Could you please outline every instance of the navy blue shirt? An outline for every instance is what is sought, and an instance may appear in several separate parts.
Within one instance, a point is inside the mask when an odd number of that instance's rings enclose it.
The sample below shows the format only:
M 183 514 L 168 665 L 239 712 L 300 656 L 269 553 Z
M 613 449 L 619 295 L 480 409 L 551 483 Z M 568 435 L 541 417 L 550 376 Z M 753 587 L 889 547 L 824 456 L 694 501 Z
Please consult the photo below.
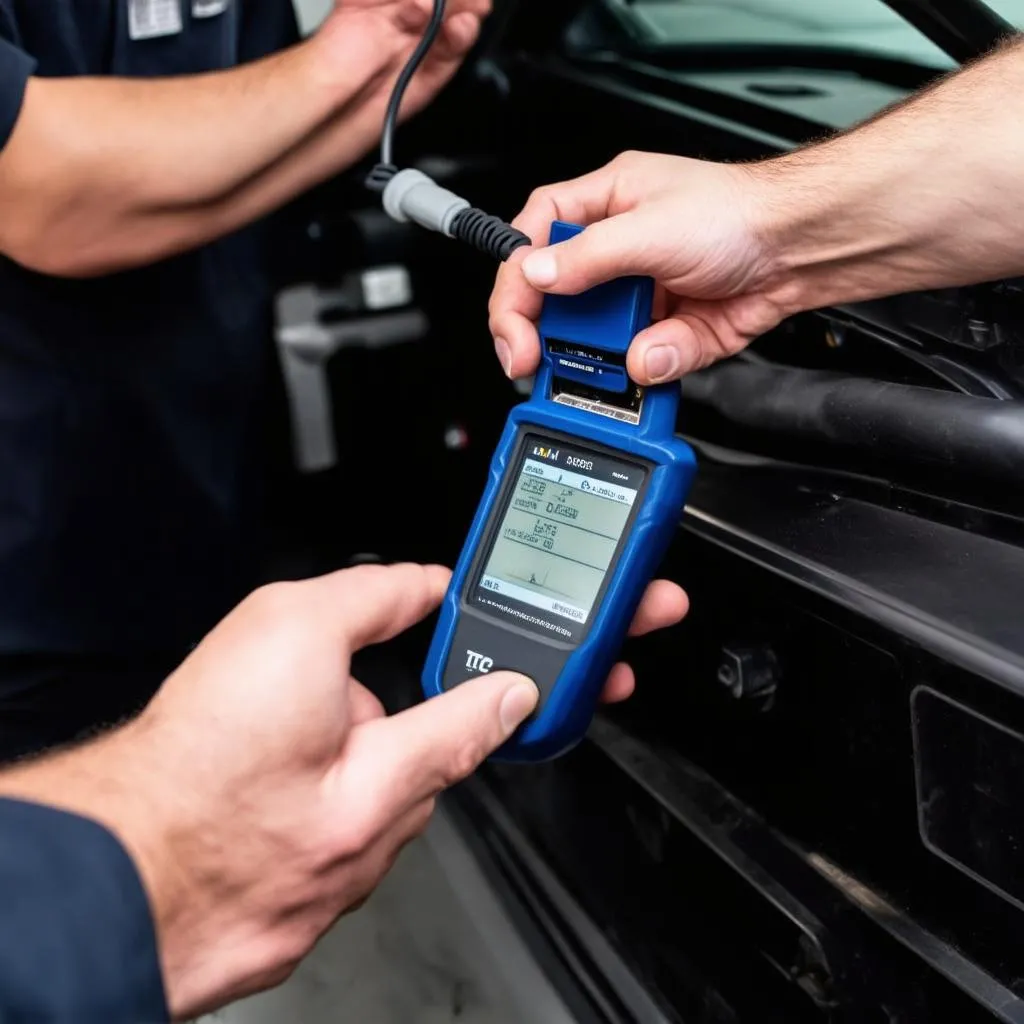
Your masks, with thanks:
M 93 822 L 48 808 L 0 798 L 0 1021 L 7 1024 L 156 1024 L 168 1019 L 155 933 L 146 894 L 130 858 L 111 835 Z
M 174 652 L 195 642 L 253 583 L 265 391 L 273 364 L 269 228 L 265 223 L 156 265 L 96 280 L 74 281 L 41 276 L 0 257 L 0 653 Z M 221 14 L 195 18 L 192 0 L 181 0 L 182 31 L 161 38 L 131 39 L 128 20 L 129 0 L 0 0 L 0 148 L 16 123 L 28 76 L 160 76 L 224 68 L 265 55 L 297 40 L 292 0 L 229 0 Z

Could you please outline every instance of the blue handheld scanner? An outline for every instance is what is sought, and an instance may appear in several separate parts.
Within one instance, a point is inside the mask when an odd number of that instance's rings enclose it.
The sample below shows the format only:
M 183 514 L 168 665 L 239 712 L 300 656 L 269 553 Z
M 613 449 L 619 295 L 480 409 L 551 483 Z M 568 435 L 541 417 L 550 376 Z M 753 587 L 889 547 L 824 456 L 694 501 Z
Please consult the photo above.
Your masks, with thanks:
M 576 296 L 547 296 L 540 323 L 542 358 L 531 397 L 512 410 L 491 463 L 488 482 L 445 598 L 422 677 L 426 696 L 435 696 L 477 675 L 505 668 L 531 676 L 541 691 L 539 708 L 495 756 L 498 760 L 531 762 L 554 758 L 579 742 L 589 726 L 601 689 L 617 657 L 641 597 L 672 540 L 696 467 L 693 450 L 674 435 L 680 388 L 674 383 L 643 389 L 629 379 L 624 362 L 631 340 L 651 322 L 652 280 L 623 277 Z M 551 228 L 551 244 L 564 241 L 583 229 L 556 221 Z

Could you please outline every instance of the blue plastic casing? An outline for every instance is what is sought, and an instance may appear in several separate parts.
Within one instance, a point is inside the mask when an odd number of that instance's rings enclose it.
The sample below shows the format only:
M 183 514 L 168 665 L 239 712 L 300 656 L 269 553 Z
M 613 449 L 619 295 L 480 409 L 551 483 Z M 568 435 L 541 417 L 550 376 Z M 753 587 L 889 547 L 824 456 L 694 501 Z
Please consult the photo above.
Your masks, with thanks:
M 580 741 L 589 727 L 601 690 L 620 649 L 645 588 L 656 571 L 675 532 L 697 466 L 692 448 L 674 435 L 680 388 L 675 383 L 647 388 L 636 425 L 552 401 L 552 387 L 558 380 L 584 382 L 591 391 L 621 392 L 631 385 L 621 368 L 550 350 L 549 341 L 582 346 L 623 357 L 636 334 L 650 323 L 653 283 L 650 279 L 621 278 L 577 296 L 547 296 L 540 323 L 542 357 L 531 398 L 512 409 L 490 466 L 488 481 L 444 600 L 423 674 L 424 693 L 429 697 L 443 693 L 446 666 L 478 563 L 477 554 L 486 537 L 508 471 L 514 469 L 524 433 L 553 433 L 645 465 L 649 473 L 633 520 L 590 616 L 584 638 L 571 651 L 555 684 L 535 714 L 494 757 L 506 761 L 540 761 L 556 757 Z M 583 229 L 556 221 L 551 227 L 551 244 L 560 243 Z M 521 634 L 523 644 L 540 642 L 535 635 L 509 623 L 506 628 Z M 516 669 L 514 664 L 494 664 L 493 669 Z

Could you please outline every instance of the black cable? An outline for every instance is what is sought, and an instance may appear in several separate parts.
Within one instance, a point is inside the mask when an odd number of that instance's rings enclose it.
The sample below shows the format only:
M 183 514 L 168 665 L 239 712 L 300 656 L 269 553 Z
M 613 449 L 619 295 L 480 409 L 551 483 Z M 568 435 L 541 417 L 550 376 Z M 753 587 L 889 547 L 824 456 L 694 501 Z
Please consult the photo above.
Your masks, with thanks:
M 365 185 L 370 191 L 382 193 L 398 171 L 396 166 L 389 164 L 378 163 L 372 169 L 365 181 Z
M 388 197 L 385 195 L 385 207 L 397 219 L 412 219 L 431 230 L 439 230 L 469 244 L 503 262 L 519 247 L 532 244 L 529 238 L 500 219 L 472 207 L 463 208 L 449 223 L 451 200 L 457 204 L 465 202 L 420 175 L 427 187 L 428 200 L 412 213 L 402 207 L 402 199 L 397 199 L 398 212 L 388 207 Z M 394 161 L 394 138 L 405 92 L 424 59 L 436 41 L 443 25 L 447 0 L 434 0 L 433 12 L 423 36 L 397 79 L 388 104 L 383 126 L 379 161 L 372 169 L 365 182 L 367 188 L 375 192 L 392 194 L 388 187 L 400 172 Z
M 433 13 L 423 36 L 399 76 L 391 94 L 384 121 L 379 162 L 372 170 L 365 184 L 374 191 L 381 191 L 398 170 L 393 159 L 395 135 L 402 103 L 409 84 L 436 40 L 443 25 L 447 0 L 434 0 Z

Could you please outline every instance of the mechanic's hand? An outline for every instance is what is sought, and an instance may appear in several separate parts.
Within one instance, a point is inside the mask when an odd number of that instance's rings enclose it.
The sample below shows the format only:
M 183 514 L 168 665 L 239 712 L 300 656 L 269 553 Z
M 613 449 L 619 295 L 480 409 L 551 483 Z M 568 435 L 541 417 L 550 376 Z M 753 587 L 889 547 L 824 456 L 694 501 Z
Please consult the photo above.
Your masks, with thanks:
M 138 866 L 153 907 L 168 998 L 174 1016 L 191 1016 L 284 980 L 335 919 L 364 900 L 388 870 L 403 846 L 426 827 L 437 794 L 472 771 L 507 739 L 537 705 L 537 687 L 521 676 L 498 671 L 387 719 L 378 701 L 349 675 L 350 657 L 359 648 L 390 639 L 437 608 L 451 575 L 440 567 L 405 566 L 356 568 L 308 582 L 277 584 L 256 592 L 227 617 L 177 670 L 138 719 L 98 741 L 2 773 L 0 793 L 64 808 L 102 823 L 119 836 Z M 637 634 L 677 621 L 687 608 L 680 588 L 661 581 L 650 588 L 633 625 Z M 620 700 L 633 689 L 632 673 L 621 665 L 611 675 L 605 697 Z
M 336 0 L 335 8 L 321 29 L 321 34 L 327 36 L 366 31 L 366 17 L 372 18 L 373 26 L 367 33 L 367 45 L 391 56 L 390 71 L 378 84 L 383 94 L 390 94 L 395 78 L 420 41 L 432 15 L 433 0 Z M 443 27 L 437 41 L 423 62 L 407 90 L 401 113 L 403 118 L 414 114 L 426 106 L 454 74 L 478 38 L 482 22 L 490 13 L 493 0 L 448 0 Z
M 304 583 L 276 584 L 255 593 L 226 618 L 181 666 L 138 719 L 95 743 L 13 770 L 0 777 L 0 791 L 91 817 L 110 828 L 131 852 L 151 899 L 170 1009 L 175 1017 L 188 1017 L 284 980 L 338 915 L 358 905 L 384 876 L 404 844 L 425 828 L 437 793 L 472 772 L 534 710 L 538 697 L 534 683 L 510 673 L 493 673 L 388 719 L 377 701 L 349 677 L 350 655 L 364 646 L 386 640 L 420 620 L 438 605 L 450 576 L 445 569 L 408 566 L 362 567 Z
M 349 677 L 350 656 L 362 647 L 386 641 L 436 609 L 450 577 L 444 568 L 407 566 L 357 568 L 312 581 L 270 586 L 250 597 L 220 624 L 169 680 L 133 728 L 174 788 L 174 827 L 156 847 L 128 842 L 151 886 L 173 1013 L 184 1016 L 282 981 L 338 916 L 362 902 L 387 872 L 403 846 L 426 827 L 437 793 L 469 774 L 512 733 L 537 704 L 536 686 L 522 677 L 496 672 L 389 719 L 373 696 Z
M 520 250 L 500 269 L 490 305 L 490 327 L 502 366 L 511 378 L 533 373 L 540 356 L 535 322 L 541 311 L 542 293 L 574 294 L 612 278 L 633 274 L 651 275 L 661 284 L 654 308 L 659 321 L 638 335 L 629 352 L 627 367 L 632 379 L 643 385 L 671 380 L 736 352 L 787 315 L 779 279 L 761 239 L 761 209 L 758 173 L 754 169 L 654 154 L 625 153 L 593 174 L 536 190 L 514 224 L 542 247 L 554 219 L 590 226 L 580 235 L 554 247 Z

